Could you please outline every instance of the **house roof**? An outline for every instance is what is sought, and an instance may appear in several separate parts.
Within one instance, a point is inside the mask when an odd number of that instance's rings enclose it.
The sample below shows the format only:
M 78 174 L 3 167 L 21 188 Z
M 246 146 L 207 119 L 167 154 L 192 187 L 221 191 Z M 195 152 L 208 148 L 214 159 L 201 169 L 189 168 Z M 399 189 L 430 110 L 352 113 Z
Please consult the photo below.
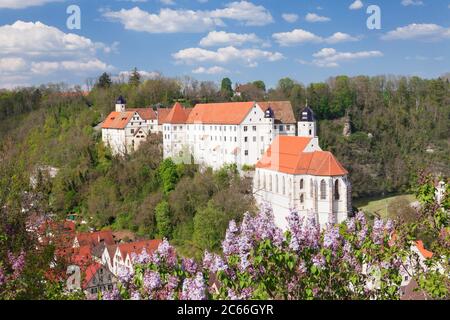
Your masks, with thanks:
M 190 108 L 185 108 L 178 102 L 176 102 L 164 120 L 163 123 L 177 124 L 184 124 L 188 118 L 190 113 L 193 110 Z
M 104 121 L 102 125 L 102 129 L 124 129 L 129 122 L 132 118 L 135 112 L 133 111 L 118 112 L 114 111 L 113 113 L 112 111 Z
M 255 104 L 255 102 L 233 102 L 229 103 L 218 103 L 202 104 L 198 104 L 194 107 L 187 120 L 187 123 L 194 124 L 194 123 L 215 124 L 223 124 L 236 125 L 242 123 L 243 121 Z
M 151 108 L 127 108 L 127 111 L 133 111 L 138 113 L 140 117 L 144 120 L 155 120 L 157 119 L 157 115 L 155 111 Z
M 101 264 L 96 262 L 97 263 L 93 263 L 88 266 L 85 271 L 85 275 L 82 286 L 84 290 L 86 287 L 98 271 L 98 270 L 102 268 L 102 266 Z
M 158 108 L 157 110 L 158 124 L 164 123 L 164 122 L 171 110 L 170 108 Z
M 146 249 L 147 253 L 151 254 L 150 253 L 157 249 L 159 245 L 162 241 L 158 239 L 153 239 L 155 240 L 144 240 L 135 242 L 120 244 L 117 247 L 122 255 L 122 258 L 125 259 L 128 253 L 128 256 L 129 254 L 131 259 L 131 253 L 140 254 L 144 248 Z
M 288 124 L 295 124 L 296 122 L 292 106 L 290 101 L 268 101 L 266 102 L 257 102 L 259 106 L 263 109 L 264 113 L 269 107 L 274 111 L 275 116 L 275 120 L 277 123 Z
M 422 240 L 420 240 L 416 242 L 416 246 L 419 251 L 422 255 L 423 257 L 427 259 L 432 257 L 433 255 L 434 254 L 426 249 L 425 250 L 424 244 Z
M 102 242 L 106 245 L 111 245 L 115 243 L 113 236 L 112 231 L 108 230 L 103 230 L 105 231 L 87 232 L 83 233 L 79 233 L 76 237 L 80 246 L 91 245 L 89 246 L 94 246 Z
M 298 175 L 305 174 L 317 176 L 341 176 L 349 174 L 332 154 L 332 153 L 324 151 L 303 152 L 313 138 L 288 136 L 277 136 L 261 160 L 257 163 L 256 167 L 285 173 Z

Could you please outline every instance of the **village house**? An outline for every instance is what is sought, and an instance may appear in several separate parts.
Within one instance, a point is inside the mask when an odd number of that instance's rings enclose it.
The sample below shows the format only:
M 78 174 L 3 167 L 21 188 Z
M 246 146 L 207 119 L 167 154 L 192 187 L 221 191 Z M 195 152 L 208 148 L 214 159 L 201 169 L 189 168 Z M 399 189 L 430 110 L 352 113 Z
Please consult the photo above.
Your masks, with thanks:
M 317 136 L 317 126 L 313 111 L 307 107 L 300 114 L 298 126 L 298 136 L 277 136 L 263 156 L 257 163 L 254 178 L 253 191 L 257 204 L 262 205 L 266 203 L 271 205 L 274 212 L 276 224 L 282 228 L 287 228 L 287 218 L 291 210 L 295 210 L 302 216 L 311 218 L 323 227 L 328 223 L 340 223 L 348 218 L 351 211 L 351 184 L 348 178 L 348 172 L 330 152 L 322 151 L 319 145 L 319 140 Z
M 121 96 L 116 100 L 115 110 L 109 114 L 101 125 L 102 131 L 102 141 L 111 148 L 112 154 L 127 154 L 137 149 L 142 142 L 146 140 L 147 136 L 151 133 L 162 133 L 162 123 L 169 112 L 169 109 L 159 108 L 126 108 L 126 100 Z

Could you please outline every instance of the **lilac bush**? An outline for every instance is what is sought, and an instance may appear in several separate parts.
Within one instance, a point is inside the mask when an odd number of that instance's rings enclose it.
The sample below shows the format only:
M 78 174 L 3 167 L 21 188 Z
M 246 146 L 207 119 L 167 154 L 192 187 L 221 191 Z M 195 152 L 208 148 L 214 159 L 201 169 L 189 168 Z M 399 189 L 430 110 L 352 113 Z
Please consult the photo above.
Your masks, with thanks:
M 134 258 L 134 274 L 121 275 L 117 291 L 105 294 L 103 298 L 140 299 L 180 299 L 191 300 L 214 299 L 390 299 L 399 298 L 399 288 L 401 281 L 400 268 L 405 252 L 398 247 L 389 244 L 393 230 L 392 222 L 375 221 L 372 227 L 368 224 L 363 213 L 358 213 L 355 217 L 340 225 L 328 224 L 322 232 L 319 226 L 311 219 L 301 217 L 295 212 L 291 212 L 288 221 L 288 230 L 284 232 L 275 226 L 273 212 L 269 207 L 264 207 L 257 215 L 253 216 L 247 213 L 239 227 L 234 221 L 230 221 L 222 247 L 222 255 L 206 252 L 201 262 L 177 256 L 174 248 L 165 239 L 160 245 L 157 250 L 150 255 L 145 252 Z

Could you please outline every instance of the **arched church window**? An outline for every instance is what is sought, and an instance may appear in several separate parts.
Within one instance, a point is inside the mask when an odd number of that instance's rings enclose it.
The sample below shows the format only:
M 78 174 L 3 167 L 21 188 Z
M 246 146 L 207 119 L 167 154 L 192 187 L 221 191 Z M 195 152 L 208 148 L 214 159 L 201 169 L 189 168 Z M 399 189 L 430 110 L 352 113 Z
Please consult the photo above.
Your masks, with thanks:
M 273 187 L 272 189 L 273 186 L 273 182 L 272 180 L 273 178 L 271 174 L 269 176 L 269 190 L 272 191 L 273 191 Z
M 304 187 L 304 181 L 302 178 L 300 181 L 300 189 L 303 189 Z
M 339 180 L 336 180 L 335 183 L 334 190 L 335 200 L 339 200 L 340 199 L 339 188 Z
M 282 192 L 284 196 L 286 193 L 286 185 L 285 176 L 283 176 L 282 181 Z
M 278 176 L 279 175 L 275 175 L 275 192 L 278 193 L 279 191 Z
M 314 184 L 312 179 L 310 179 L 310 197 L 313 198 L 314 196 Z
M 304 203 L 304 194 L 301 194 L 300 197 L 300 203 Z
M 320 185 L 320 198 L 323 200 L 325 200 L 327 195 L 326 194 L 326 184 L 325 180 L 321 180 Z
M 267 185 L 266 181 L 267 177 L 265 172 L 264 174 L 263 181 L 263 187 L 265 191 L 266 189 Z

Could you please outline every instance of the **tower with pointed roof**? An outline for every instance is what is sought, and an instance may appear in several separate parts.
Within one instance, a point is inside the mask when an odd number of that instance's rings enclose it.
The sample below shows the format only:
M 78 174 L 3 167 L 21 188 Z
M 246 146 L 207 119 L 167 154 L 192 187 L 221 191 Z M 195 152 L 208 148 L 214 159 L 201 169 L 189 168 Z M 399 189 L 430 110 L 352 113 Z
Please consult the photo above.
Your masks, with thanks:
M 126 110 L 126 100 L 122 97 L 124 96 L 118 96 L 120 97 L 116 100 L 115 109 L 116 112 L 125 112 Z
M 300 112 L 298 124 L 298 136 L 303 137 L 307 137 L 316 138 L 317 136 L 317 125 L 315 116 L 313 110 L 308 106 L 308 102 L 306 102 L 306 105 L 304 109 Z

